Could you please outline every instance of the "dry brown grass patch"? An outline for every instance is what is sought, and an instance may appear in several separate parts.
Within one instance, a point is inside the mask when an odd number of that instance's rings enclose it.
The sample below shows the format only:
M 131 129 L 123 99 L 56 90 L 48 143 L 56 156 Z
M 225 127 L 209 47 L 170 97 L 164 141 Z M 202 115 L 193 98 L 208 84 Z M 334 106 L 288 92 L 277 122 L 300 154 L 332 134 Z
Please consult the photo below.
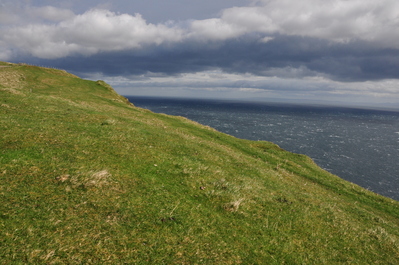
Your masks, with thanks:
M 240 199 L 230 202 L 226 204 L 225 203 L 224 209 L 228 211 L 234 212 L 238 211 L 239 208 L 241 204 L 244 200 L 244 198 L 240 198 Z
M 12 68 L 3 68 L 0 72 L 0 85 L 1 85 L 6 88 L 17 89 L 19 89 L 23 87 L 24 83 L 24 77 L 22 74 L 15 71 L 14 72 Z
M 68 183 L 71 185 L 67 187 L 67 191 L 71 191 L 76 188 L 81 187 L 88 189 L 99 189 L 103 188 L 108 187 L 112 189 L 118 190 L 118 186 L 116 182 L 112 180 L 112 175 L 106 170 L 103 170 L 95 172 L 91 171 L 87 173 L 80 174 L 71 176 L 67 174 L 62 175 L 56 178 L 57 181 L 64 183 Z
M 86 188 L 93 187 L 102 188 L 100 187 L 108 186 L 112 182 L 110 179 L 111 175 L 107 170 L 103 170 L 101 171 L 92 173 L 92 174 L 88 176 L 86 183 L 84 184 Z

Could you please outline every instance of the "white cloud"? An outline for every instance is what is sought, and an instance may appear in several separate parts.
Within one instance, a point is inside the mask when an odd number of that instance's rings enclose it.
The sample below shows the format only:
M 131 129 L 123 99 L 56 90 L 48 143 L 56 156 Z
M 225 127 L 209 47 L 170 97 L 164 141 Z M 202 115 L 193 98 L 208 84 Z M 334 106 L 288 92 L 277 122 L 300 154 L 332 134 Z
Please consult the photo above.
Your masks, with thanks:
M 319 0 L 304 0 L 300 1 L 284 0 L 262 0 L 251 6 L 229 8 L 222 11 L 221 18 L 193 21 L 191 29 L 193 35 L 214 40 L 221 40 L 236 37 L 246 33 L 259 32 L 267 34 L 277 34 L 296 35 L 320 38 L 341 42 L 346 42 L 358 39 L 375 42 L 386 47 L 399 48 L 399 1 L 395 0 L 337 0 L 333 1 Z
M 95 9 L 63 21 L 57 24 L 36 24 L 11 28 L 3 30 L 3 39 L 8 43 L 30 53 L 34 56 L 46 59 L 52 59 L 61 58 L 75 53 L 89 55 L 102 51 L 119 51 L 119 50 L 140 48 L 146 45 L 159 45 L 166 42 L 176 42 L 182 40 L 182 30 L 160 24 L 159 25 L 149 24 L 139 15 L 117 14 L 109 11 Z
M 119 91 L 125 95 L 143 93 L 143 91 L 164 91 L 160 96 L 173 94 L 173 91 L 192 90 L 201 95 L 201 90 L 203 96 L 210 92 L 225 91 L 229 91 L 241 99 L 268 96 L 280 98 L 296 99 L 333 100 L 345 101 L 354 100 L 369 102 L 396 102 L 399 97 L 399 80 L 388 80 L 346 83 L 344 82 L 332 81 L 321 76 L 316 76 L 304 78 L 290 78 L 257 76 L 250 74 L 236 74 L 226 73 L 219 70 L 213 70 L 196 73 L 188 73 L 177 76 L 161 76 L 141 78 L 131 77 L 108 77 L 104 78 Z M 223 96 L 232 96 L 232 94 Z M 208 96 L 212 96 L 211 92 Z
M 103 51 L 117 51 L 131 49 L 138 49 L 151 45 L 159 45 L 190 40 L 199 41 L 221 41 L 238 37 L 250 33 L 263 33 L 259 41 L 265 42 L 273 39 L 264 35 L 280 34 L 308 36 L 342 42 L 358 39 L 374 42 L 385 47 L 399 48 L 399 0 L 382 0 L 378 1 L 370 0 L 337 0 L 333 1 L 317 0 L 294 1 L 290 0 L 263 0 L 253 2 L 252 6 L 228 8 L 222 11 L 219 18 L 189 21 L 184 28 L 170 22 L 163 24 L 149 24 L 138 14 L 131 15 L 114 13 L 106 10 L 94 9 L 79 15 L 74 15 L 72 11 L 48 6 L 36 8 L 31 7 L 18 16 L 15 10 L 22 11 L 21 7 L 14 7 L 9 14 L 4 6 L 0 6 L 0 21 L 7 25 L 19 19 L 19 26 L 0 28 L 0 38 L 10 49 L 16 47 L 36 57 L 48 59 L 60 58 L 73 54 L 91 55 Z M 24 14 L 34 21 L 46 21 L 32 24 L 22 22 L 28 18 L 23 18 Z
M 321 38 L 337 41 L 347 41 L 358 39 L 377 42 L 388 47 L 399 48 L 399 2 L 396 0 L 382 0 L 378 1 L 370 0 L 337 0 L 333 1 L 317 0 L 304 0 L 300 1 L 284 0 L 264 0 L 262 1 L 257 1 L 257 5 L 246 7 L 236 7 L 224 10 L 221 17 L 221 21 L 240 32 L 251 32 L 276 33 L 292 35 L 298 35 Z
M 92 10 L 81 15 L 77 16 L 72 20 L 61 23 L 58 28 L 62 31 L 56 35 L 59 38 L 64 38 L 68 41 L 82 45 L 108 51 L 135 48 L 139 48 L 147 44 L 154 44 L 158 45 L 167 42 L 181 41 L 181 30 L 167 27 L 161 24 L 159 25 L 147 24 L 145 20 L 138 13 L 133 16 L 126 14 L 119 15 L 109 11 L 103 10 Z
M 190 32 L 188 35 L 188 37 L 194 38 L 207 41 L 208 40 L 222 40 L 229 39 L 237 37 L 242 34 L 245 33 L 245 29 L 237 25 L 227 23 L 221 19 L 217 18 L 213 18 L 215 19 L 198 20 L 191 22 Z
M 274 37 L 265 37 L 259 40 L 261 41 L 259 42 L 266 43 L 275 39 Z

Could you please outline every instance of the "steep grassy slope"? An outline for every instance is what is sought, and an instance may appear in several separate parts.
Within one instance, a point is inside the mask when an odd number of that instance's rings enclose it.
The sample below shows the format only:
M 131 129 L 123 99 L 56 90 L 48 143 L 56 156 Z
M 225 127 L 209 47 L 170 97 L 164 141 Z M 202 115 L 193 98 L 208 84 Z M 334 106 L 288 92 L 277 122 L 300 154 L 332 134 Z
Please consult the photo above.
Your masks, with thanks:
M 183 118 L 157 114 L 133 106 L 103 82 L 85 81 L 63 71 L 23 65 L 9 65 L 2 62 L 0 71 L 0 264 L 44 263 L 49 264 L 279 264 L 399 264 L 399 203 L 368 191 L 321 170 L 308 157 L 287 152 L 272 143 L 240 140 Z

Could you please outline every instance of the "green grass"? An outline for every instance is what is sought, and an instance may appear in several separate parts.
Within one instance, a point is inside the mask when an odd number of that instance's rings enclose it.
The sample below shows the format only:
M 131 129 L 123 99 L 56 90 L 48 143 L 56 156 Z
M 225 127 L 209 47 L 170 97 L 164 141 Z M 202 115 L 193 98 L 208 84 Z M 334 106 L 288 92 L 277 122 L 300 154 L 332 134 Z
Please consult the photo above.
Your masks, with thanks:
M 183 118 L 157 114 L 133 106 L 102 81 L 95 82 L 80 79 L 63 71 L 24 65 L 3 64 L 11 67 L 0 67 L 0 264 L 279 264 L 399 264 L 399 203 L 373 193 L 321 170 L 309 157 L 288 152 L 269 142 L 256 142 L 235 138 Z

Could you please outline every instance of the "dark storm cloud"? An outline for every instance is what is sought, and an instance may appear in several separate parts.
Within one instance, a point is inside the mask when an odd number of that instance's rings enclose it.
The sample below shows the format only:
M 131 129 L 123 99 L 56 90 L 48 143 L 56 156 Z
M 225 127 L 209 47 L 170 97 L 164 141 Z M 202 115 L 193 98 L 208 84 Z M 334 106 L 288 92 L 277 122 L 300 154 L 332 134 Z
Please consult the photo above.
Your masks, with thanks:
M 173 75 L 184 73 L 198 72 L 215 69 L 220 69 L 228 73 L 249 73 L 261 76 L 273 76 L 289 78 L 301 78 L 309 76 L 322 76 L 339 81 L 361 81 L 399 78 L 399 50 L 378 48 L 364 41 L 353 41 L 345 44 L 307 37 L 277 35 L 265 43 L 258 41 L 263 37 L 255 34 L 248 34 L 239 38 L 217 42 L 207 43 L 207 45 L 191 41 L 165 46 L 159 46 L 151 45 L 139 51 L 135 50 L 128 50 L 113 52 L 104 52 L 85 57 L 79 56 L 70 56 L 65 58 L 52 60 L 34 59 L 32 63 L 44 65 L 51 65 L 77 73 L 100 73 L 111 76 L 136 76 L 151 73 L 163 75 Z

